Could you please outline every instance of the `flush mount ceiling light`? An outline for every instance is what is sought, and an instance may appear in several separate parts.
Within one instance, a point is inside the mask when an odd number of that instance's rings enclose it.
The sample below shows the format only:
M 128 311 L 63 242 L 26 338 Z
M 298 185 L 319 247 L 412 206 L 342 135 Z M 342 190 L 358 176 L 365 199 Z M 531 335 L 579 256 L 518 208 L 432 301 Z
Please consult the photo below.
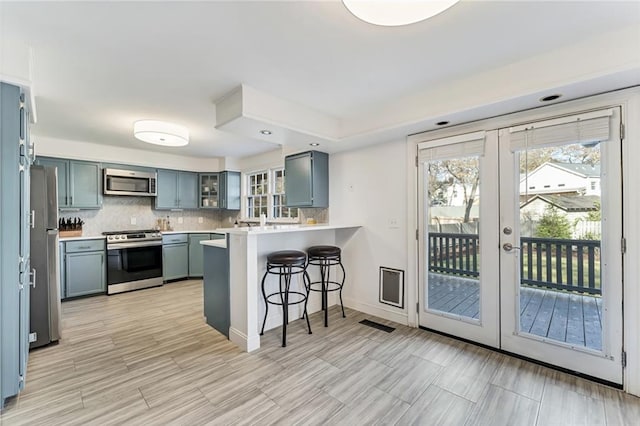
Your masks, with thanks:
M 315 147 L 320 145 L 320 144 L 315 142 L 313 143 L 309 143 L 310 146 L 314 146 Z
M 186 146 L 189 142 L 189 132 L 186 127 L 176 124 L 162 121 L 152 120 L 139 120 L 134 123 L 134 136 L 141 141 L 157 145 L 177 147 L 178 146 Z
M 432 17 L 442 12 L 457 3 L 460 0 L 343 0 L 343 3 L 348 10 L 359 19 L 372 24 L 384 26 L 400 26 L 415 23 Z
M 261 130 L 260 133 L 264 135 L 270 135 L 273 133 L 269 130 L 265 129 L 266 130 Z

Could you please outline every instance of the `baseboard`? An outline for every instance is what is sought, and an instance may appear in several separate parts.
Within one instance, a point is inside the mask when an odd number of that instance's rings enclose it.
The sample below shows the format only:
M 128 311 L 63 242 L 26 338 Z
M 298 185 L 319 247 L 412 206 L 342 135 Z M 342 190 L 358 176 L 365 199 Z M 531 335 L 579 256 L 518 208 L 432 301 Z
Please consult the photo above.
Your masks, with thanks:
M 384 319 L 408 326 L 408 316 L 406 312 L 401 312 L 383 307 L 360 302 L 349 298 L 344 298 L 344 305 L 352 309 Z
M 229 331 L 229 340 L 230 340 L 237 345 L 246 352 L 250 352 L 260 348 L 260 337 L 259 335 L 252 338 L 248 338 L 248 336 L 236 329 L 230 326 Z

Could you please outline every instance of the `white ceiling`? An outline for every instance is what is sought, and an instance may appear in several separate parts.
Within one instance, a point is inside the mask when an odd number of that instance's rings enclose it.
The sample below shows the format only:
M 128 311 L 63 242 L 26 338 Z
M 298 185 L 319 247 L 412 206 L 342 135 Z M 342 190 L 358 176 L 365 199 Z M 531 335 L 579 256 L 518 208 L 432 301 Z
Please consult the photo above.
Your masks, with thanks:
M 340 135 L 319 148 L 329 151 L 344 150 L 434 128 L 434 123 L 445 118 L 453 124 L 535 106 L 540 95 L 561 91 L 565 100 L 640 83 L 640 1 L 614 2 L 464 1 L 432 19 L 404 27 L 377 27 L 357 20 L 339 1 L 177 2 L 0 2 L 0 36 L 6 40 L 24 40 L 34 48 L 33 80 L 38 113 L 34 134 L 46 137 L 155 150 L 191 156 L 243 156 L 271 150 L 277 145 L 215 128 L 216 101 L 241 84 L 316 111 L 340 123 Z M 146 118 L 167 120 L 188 126 L 191 133 L 191 145 L 181 148 L 155 148 L 132 138 L 132 122 Z

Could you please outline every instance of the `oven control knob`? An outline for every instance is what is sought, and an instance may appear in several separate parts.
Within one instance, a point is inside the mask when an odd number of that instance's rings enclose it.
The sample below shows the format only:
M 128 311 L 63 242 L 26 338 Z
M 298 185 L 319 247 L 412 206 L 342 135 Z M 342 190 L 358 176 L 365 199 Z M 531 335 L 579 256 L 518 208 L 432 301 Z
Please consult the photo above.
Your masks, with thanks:
M 118 235 L 114 237 L 116 238 L 114 239 L 119 239 L 122 237 Z

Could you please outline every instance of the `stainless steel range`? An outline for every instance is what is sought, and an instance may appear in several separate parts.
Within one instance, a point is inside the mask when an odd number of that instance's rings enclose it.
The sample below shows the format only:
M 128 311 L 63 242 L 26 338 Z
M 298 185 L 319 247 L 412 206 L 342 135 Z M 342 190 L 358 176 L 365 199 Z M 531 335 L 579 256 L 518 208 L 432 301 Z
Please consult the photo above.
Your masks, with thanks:
M 107 294 L 111 294 L 163 285 L 162 272 L 162 236 L 157 230 L 136 230 L 131 231 L 103 232 L 107 239 Z

